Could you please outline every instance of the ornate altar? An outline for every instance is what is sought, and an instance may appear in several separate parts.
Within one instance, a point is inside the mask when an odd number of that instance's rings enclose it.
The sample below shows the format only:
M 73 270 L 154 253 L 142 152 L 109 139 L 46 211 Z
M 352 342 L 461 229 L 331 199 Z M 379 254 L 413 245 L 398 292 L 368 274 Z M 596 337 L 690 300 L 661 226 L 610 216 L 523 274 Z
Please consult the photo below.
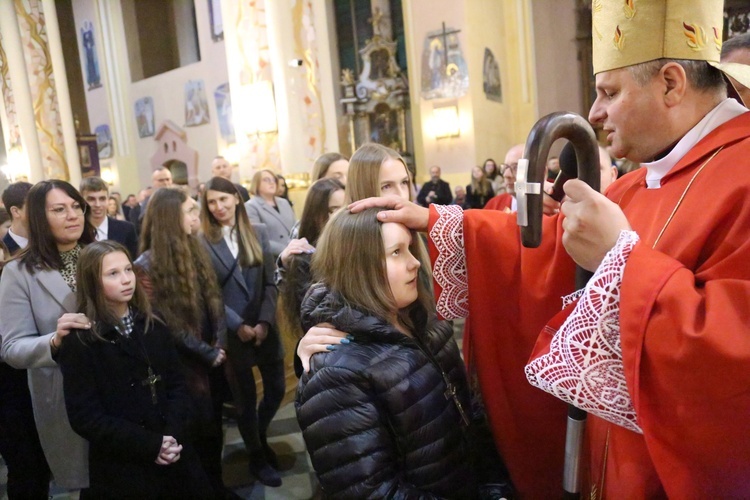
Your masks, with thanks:
M 341 99 L 348 122 L 349 141 L 354 149 L 367 142 L 375 142 L 390 147 L 403 154 L 410 149 L 406 131 L 407 113 L 409 108 L 408 83 L 406 75 L 398 65 L 396 59 L 397 42 L 391 39 L 390 16 L 382 11 L 380 7 L 375 7 L 370 22 L 373 27 L 373 36 L 359 52 L 363 64 L 361 72 L 356 79 L 351 69 L 343 69 L 342 74 L 343 99 Z

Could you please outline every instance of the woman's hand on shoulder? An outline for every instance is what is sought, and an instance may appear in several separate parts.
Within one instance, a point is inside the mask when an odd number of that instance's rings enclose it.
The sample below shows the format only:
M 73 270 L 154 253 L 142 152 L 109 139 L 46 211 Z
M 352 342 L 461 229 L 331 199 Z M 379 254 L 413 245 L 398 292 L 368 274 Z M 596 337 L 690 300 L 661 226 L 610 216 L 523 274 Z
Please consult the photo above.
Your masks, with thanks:
M 280 258 L 284 267 L 287 268 L 290 264 L 293 256 L 305 253 L 309 254 L 314 252 L 315 248 L 310 244 L 306 238 L 299 239 L 294 239 L 290 241 L 284 250 L 280 253 Z
M 69 334 L 74 329 L 91 329 L 91 321 L 82 313 L 65 313 L 57 320 L 57 328 L 50 340 L 50 344 L 54 350 L 58 349 L 63 338 Z
M 313 354 L 335 350 L 335 345 L 343 343 L 345 344 L 350 342 L 351 338 L 347 333 L 335 329 L 333 325 L 327 323 L 323 323 L 309 329 L 299 342 L 297 349 L 297 354 L 300 359 L 305 372 L 309 372 L 310 368 L 310 360 Z

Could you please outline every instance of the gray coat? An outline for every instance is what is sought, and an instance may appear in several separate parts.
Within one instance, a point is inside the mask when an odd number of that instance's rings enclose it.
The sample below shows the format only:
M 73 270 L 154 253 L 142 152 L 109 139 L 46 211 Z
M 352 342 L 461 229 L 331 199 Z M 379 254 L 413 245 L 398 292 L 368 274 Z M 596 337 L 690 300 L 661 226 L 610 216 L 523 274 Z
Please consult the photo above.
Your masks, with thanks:
M 274 197 L 279 211 L 267 203 L 259 196 L 255 196 L 244 205 L 251 222 L 255 224 L 265 224 L 269 238 L 271 251 L 275 258 L 281 253 L 290 241 L 290 232 L 295 223 L 295 215 L 291 206 L 287 200 L 279 197 Z
M 243 362 L 253 365 L 264 362 L 274 361 L 283 358 L 283 350 L 275 322 L 277 291 L 274 281 L 274 258 L 272 257 L 265 224 L 252 224 L 263 249 L 263 265 L 244 269 L 234 265 L 235 259 L 223 238 L 214 244 L 203 236 L 202 238 L 222 289 L 229 340 L 228 345 L 242 345 Z M 243 323 L 253 326 L 260 322 L 267 322 L 270 328 L 268 338 L 257 348 L 251 343 L 246 345 L 236 340 L 236 331 Z
M 62 374 L 60 368 L 51 356 L 50 339 L 56 330 L 58 319 L 65 313 L 75 313 L 77 309 L 75 296 L 58 271 L 38 270 L 33 274 L 27 272 L 25 266 L 19 266 L 19 261 L 12 261 L 5 266 L 0 281 L 0 302 L 2 309 L 0 316 L 0 337 L 2 341 L 2 360 L 15 368 L 28 369 L 28 377 L 35 419 L 41 444 L 56 483 L 64 488 L 77 489 L 88 487 L 88 442 L 74 432 L 69 423 L 64 399 Z

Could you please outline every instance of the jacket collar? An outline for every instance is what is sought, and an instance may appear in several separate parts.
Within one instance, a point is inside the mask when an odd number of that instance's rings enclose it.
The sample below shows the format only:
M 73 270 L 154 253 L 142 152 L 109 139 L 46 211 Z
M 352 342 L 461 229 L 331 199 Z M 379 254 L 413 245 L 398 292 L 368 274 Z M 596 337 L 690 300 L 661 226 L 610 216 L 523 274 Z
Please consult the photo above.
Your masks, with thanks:
M 275 209 L 263 199 L 259 195 L 253 198 L 261 209 L 265 211 L 270 214 L 282 223 L 287 230 L 291 231 L 291 227 L 288 220 L 281 212 L 285 212 L 285 207 L 281 201 L 280 203 L 281 198 L 275 197 L 276 204 L 279 210 L 278 211 Z
M 229 272 L 234 267 L 232 274 L 232 278 L 235 279 L 242 288 L 247 291 L 246 283 L 242 277 L 239 265 L 234 266 L 235 257 L 232 254 L 223 237 L 217 242 L 212 242 L 206 238 L 206 241 L 210 250 L 217 258 L 225 269 L 225 272 Z
M 76 298 L 75 294 L 64 280 L 59 271 L 42 269 L 35 272 L 35 277 L 39 283 L 60 306 L 68 313 L 75 313 L 77 309 Z

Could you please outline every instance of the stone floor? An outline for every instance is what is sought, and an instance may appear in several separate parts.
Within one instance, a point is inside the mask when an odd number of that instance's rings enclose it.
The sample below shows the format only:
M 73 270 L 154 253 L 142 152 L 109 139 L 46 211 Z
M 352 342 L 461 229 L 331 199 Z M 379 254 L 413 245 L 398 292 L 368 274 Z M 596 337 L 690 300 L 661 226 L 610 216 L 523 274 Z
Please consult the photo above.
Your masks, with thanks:
M 254 482 L 247 470 L 248 461 L 244 446 L 234 421 L 225 419 L 224 476 L 225 484 L 242 497 L 249 500 L 274 499 L 284 500 L 311 499 L 318 484 L 296 419 L 293 402 L 281 407 L 268 430 L 269 443 L 278 455 L 282 485 L 278 488 L 270 488 Z M 0 500 L 7 500 L 6 489 L 7 470 L 0 456 Z M 72 495 L 54 487 L 51 491 L 54 500 L 75 500 L 78 495 Z M 460 348 L 463 328 L 463 320 L 454 324 L 455 333 Z

